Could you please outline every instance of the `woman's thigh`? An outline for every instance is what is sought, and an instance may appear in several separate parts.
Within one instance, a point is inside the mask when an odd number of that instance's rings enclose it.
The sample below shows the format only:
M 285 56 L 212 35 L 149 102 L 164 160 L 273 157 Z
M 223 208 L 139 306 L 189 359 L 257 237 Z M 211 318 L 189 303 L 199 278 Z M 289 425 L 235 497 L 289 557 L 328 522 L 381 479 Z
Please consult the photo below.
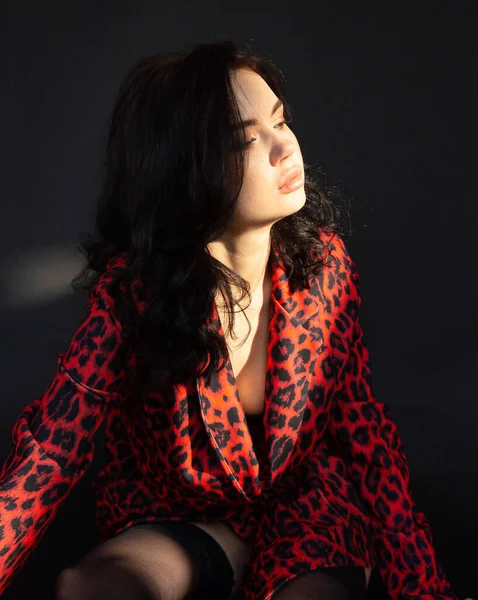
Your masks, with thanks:
M 57 600 L 86 600 L 101 598 L 101 600 L 185 600 L 194 589 L 199 579 L 198 569 L 190 555 L 183 546 L 166 533 L 149 527 L 139 525 L 131 527 L 114 537 L 97 546 L 80 560 L 77 564 L 61 573 L 57 583 Z

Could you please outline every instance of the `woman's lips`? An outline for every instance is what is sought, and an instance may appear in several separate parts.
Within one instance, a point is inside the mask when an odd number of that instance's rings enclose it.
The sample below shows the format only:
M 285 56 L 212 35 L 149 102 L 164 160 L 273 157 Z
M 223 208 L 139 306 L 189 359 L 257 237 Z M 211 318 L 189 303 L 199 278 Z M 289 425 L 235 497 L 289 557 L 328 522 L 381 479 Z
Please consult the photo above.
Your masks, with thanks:
M 289 193 L 298 189 L 304 185 L 304 177 L 303 173 L 299 173 L 294 175 L 279 188 L 281 193 Z

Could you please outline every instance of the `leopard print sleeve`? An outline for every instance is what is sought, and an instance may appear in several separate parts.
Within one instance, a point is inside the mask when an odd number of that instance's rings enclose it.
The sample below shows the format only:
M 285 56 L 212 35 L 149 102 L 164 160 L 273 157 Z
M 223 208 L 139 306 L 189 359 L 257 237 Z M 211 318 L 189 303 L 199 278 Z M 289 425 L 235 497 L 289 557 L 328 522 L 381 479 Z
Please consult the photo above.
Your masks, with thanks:
M 110 402 L 119 401 L 125 377 L 120 358 L 123 339 L 121 329 L 104 299 L 91 289 L 86 314 L 75 332 L 67 350 L 58 356 L 56 373 L 45 393 L 23 409 L 14 426 L 12 448 L 0 472 L 0 594 L 4 591 L 13 576 L 36 546 L 74 484 L 81 478 L 92 461 L 94 449 L 94 436 L 101 424 Z
M 372 385 L 371 362 L 358 314 L 361 301 L 359 274 L 343 242 L 339 239 L 337 245 L 339 258 L 348 275 L 348 293 L 341 299 L 344 314 L 348 316 L 349 343 L 331 409 L 330 431 L 346 461 L 350 475 L 369 511 L 375 534 L 374 544 L 381 576 L 392 599 L 448 600 L 457 598 L 436 559 L 430 526 L 424 514 L 415 506 L 410 488 L 410 475 L 407 460 L 397 427 L 387 406 L 375 397 Z

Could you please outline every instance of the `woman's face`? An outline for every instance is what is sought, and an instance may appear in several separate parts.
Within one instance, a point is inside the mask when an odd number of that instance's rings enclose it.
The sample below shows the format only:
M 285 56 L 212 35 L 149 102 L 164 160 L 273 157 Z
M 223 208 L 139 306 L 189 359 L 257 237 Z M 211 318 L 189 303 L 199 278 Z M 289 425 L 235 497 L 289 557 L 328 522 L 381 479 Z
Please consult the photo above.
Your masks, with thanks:
M 277 105 L 278 98 L 260 75 L 248 69 L 241 68 L 232 73 L 231 81 L 243 122 L 254 119 L 257 123 L 246 125 L 244 130 L 246 139 L 244 180 L 229 229 L 237 231 L 272 226 L 275 222 L 300 210 L 305 203 L 306 198 L 303 182 L 304 167 L 300 147 L 296 137 L 284 120 L 283 105 Z M 300 178 L 294 191 L 279 188 L 288 177 L 288 172 L 293 167 L 298 168 Z

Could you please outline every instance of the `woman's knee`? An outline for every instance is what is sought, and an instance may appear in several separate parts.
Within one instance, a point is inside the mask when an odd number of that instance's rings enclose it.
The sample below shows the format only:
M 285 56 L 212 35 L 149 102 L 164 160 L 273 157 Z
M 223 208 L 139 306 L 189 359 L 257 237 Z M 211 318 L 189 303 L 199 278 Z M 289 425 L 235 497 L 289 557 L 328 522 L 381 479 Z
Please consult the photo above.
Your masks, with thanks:
M 62 571 L 57 579 L 55 600 L 91 600 L 100 598 L 104 600 L 166 600 L 158 588 L 154 590 L 145 583 L 137 573 L 113 559 L 101 560 L 92 561 L 87 565 L 71 567 Z
M 195 563 L 182 546 L 167 534 L 147 527 L 138 526 L 130 528 L 94 548 L 74 566 L 63 571 L 58 578 L 56 589 L 56 600 L 88 600 L 93 599 L 110 600 L 182 600 L 187 597 L 197 583 L 199 575 Z
M 72 583 L 71 585 L 70 581 L 72 569 L 67 568 L 61 572 L 56 582 L 55 593 L 55 600 L 67 600 L 72 597 L 70 592 Z

